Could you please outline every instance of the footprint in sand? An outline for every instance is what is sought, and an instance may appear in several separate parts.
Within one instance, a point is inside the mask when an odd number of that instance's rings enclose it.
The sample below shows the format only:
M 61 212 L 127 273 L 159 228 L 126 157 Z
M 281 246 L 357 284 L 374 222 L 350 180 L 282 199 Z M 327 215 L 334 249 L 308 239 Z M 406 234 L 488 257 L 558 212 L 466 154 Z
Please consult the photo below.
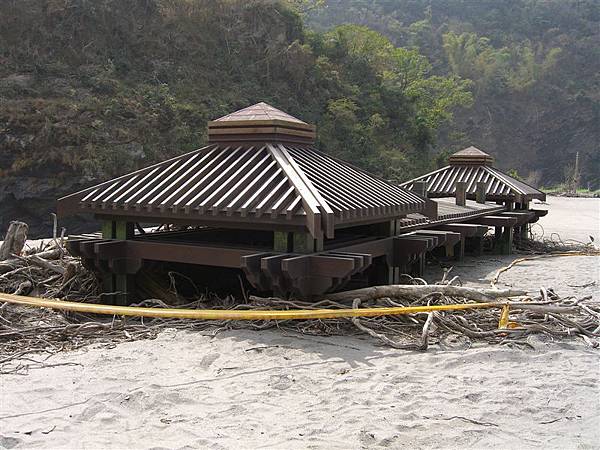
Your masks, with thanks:
M 199 364 L 201 368 L 207 369 L 209 367 L 220 357 L 220 353 L 213 353 L 207 355 L 203 357 Z
M 22 440 L 17 438 L 4 436 L 0 435 L 0 446 L 1 448 L 10 449 L 15 447 L 21 443 L 22 443 Z
M 275 389 L 281 390 L 285 390 L 291 387 L 295 380 L 289 375 L 271 375 L 270 377 L 269 386 Z

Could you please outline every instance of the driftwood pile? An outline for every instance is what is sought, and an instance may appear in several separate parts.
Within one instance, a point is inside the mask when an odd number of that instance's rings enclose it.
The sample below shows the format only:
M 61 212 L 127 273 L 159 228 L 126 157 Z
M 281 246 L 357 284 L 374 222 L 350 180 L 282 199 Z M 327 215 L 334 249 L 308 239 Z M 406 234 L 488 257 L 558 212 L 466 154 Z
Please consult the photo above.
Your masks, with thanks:
M 529 345 L 528 335 L 541 333 L 550 339 L 572 337 L 584 340 L 589 346 L 598 347 L 600 338 L 600 304 L 590 297 L 578 298 L 571 297 L 563 298 L 550 289 L 541 289 L 537 295 L 527 296 L 525 292 L 461 287 L 457 277 L 450 278 L 450 268 L 439 283 L 430 286 L 422 279 L 405 276 L 406 284 L 362 289 L 329 295 L 318 302 L 250 296 L 239 299 L 229 296 L 223 298 L 213 295 L 199 296 L 190 303 L 170 306 L 159 299 L 146 299 L 138 306 L 228 309 L 301 309 L 436 305 L 481 302 L 509 302 L 511 306 L 508 327 L 498 329 L 500 309 L 477 309 L 461 311 L 441 311 L 404 315 L 367 318 L 290 321 L 266 321 L 246 322 L 143 319 L 86 315 L 0 303 L 0 373 L 23 373 L 33 366 L 46 364 L 39 354 L 50 354 L 94 343 L 112 345 L 120 341 L 152 338 L 166 328 L 193 330 L 215 334 L 223 330 L 239 328 L 261 329 L 276 328 L 311 335 L 367 334 L 394 348 L 425 351 L 433 343 L 445 349 L 465 348 L 478 341 L 496 344 Z M 0 292 L 90 302 L 100 302 L 97 277 L 83 266 L 78 258 L 70 256 L 64 246 L 64 240 L 56 236 L 34 248 L 19 249 L 12 244 L 10 255 L 0 263 Z M 173 276 L 171 290 L 160 296 L 163 300 L 178 296 Z
M 517 250 L 522 253 L 540 254 L 544 254 L 564 252 L 578 252 L 593 255 L 598 254 L 598 250 L 597 243 L 594 242 L 594 238 L 590 235 L 588 243 L 572 239 L 563 239 L 559 233 L 547 233 L 540 223 L 535 223 L 530 226 L 531 239 L 515 240 Z
M 27 234 L 27 225 L 21 222 L 11 222 L 3 243 L 0 247 L 0 292 L 54 298 L 71 299 L 81 301 L 86 301 L 96 297 L 99 293 L 98 282 L 94 275 L 83 267 L 80 259 L 69 255 L 64 245 L 64 237 L 55 237 L 51 239 L 43 240 L 35 247 L 29 247 L 25 245 Z

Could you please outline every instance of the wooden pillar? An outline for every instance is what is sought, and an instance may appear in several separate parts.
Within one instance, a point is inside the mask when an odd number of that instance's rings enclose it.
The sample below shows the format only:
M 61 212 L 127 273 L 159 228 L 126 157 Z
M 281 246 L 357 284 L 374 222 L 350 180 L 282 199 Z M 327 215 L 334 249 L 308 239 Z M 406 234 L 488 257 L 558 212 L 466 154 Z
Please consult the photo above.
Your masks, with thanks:
M 466 182 L 456 182 L 455 187 L 456 205 L 461 206 L 465 206 L 466 204 L 466 189 L 467 187 Z
M 481 256 L 483 253 L 483 243 L 484 241 L 482 236 L 472 236 L 474 237 L 470 237 L 466 238 L 465 247 L 468 240 L 468 249 L 470 253 L 471 254 L 475 256 Z
M 512 254 L 512 249 L 514 236 L 513 227 L 509 226 L 510 227 L 504 227 L 503 237 L 504 243 L 504 254 L 508 255 Z
M 460 241 L 456 244 L 455 245 L 455 258 L 459 261 L 463 261 L 465 256 L 465 252 L 466 238 L 463 234 L 461 237 Z M 456 251 L 458 248 L 458 252 Z
M 486 199 L 487 185 L 487 183 L 483 182 L 477 182 L 476 187 L 476 202 L 482 204 L 484 204 Z
M 118 305 L 127 305 L 131 303 L 131 299 L 134 294 L 135 290 L 135 276 L 130 274 L 115 274 L 115 291 L 119 293 L 115 297 L 115 303 Z
M 126 305 L 130 303 L 130 300 L 135 291 L 135 280 L 134 276 L 130 274 L 116 273 L 112 271 L 106 271 L 102 273 L 102 281 L 103 291 L 107 293 L 114 292 L 119 292 L 111 300 L 118 305 Z M 132 222 L 120 221 L 113 221 L 107 220 L 102 223 L 102 236 L 106 239 L 115 239 L 124 240 L 133 238 L 134 234 L 134 225 Z
M 502 234 L 503 228 L 501 227 L 498 226 L 494 227 L 494 234 L 493 249 L 494 253 L 501 254 L 503 254 L 503 247 L 502 249 L 503 241 L 503 236 L 502 238 L 503 232 Z
M 111 293 L 116 291 L 116 279 L 114 273 L 108 270 L 102 270 L 101 274 L 102 290 L 105 293 Z M 115 222 L 113 221 L 106 220 L 102 222 L 101 229 L 103 239 L 113 239 L 115 232 Z M 115 298 L 109 297 L 110 301 L 114 302 Z
M 275 231 L 274 234 L 273 248 L 275 252 L 290 253 L 311 253 L 323 251 L 324 242 L 322 237 L 318 239 L 314 239 L 310 233 L 294 232 L 285 232 Z
M 437 219 L 438 217 L 438 203 L 435 201 L 430 199 L 426 199 L 425 210 L 424 208 L 423 214 L 427 217 L 433 219 Z
M 292 252 L 292 233 L 288 232 L 274 231 L 274 238 L 273 251 L 280 252 L 284 253 L 288 252 Z
M 130 303 L 131 298 L 135 292 L 135 277 L 130 274 L 117 273 L 115 277 L 116 279 L 116 291 L 119 292 L 116 299 L 116 303 L 119 305 L 126 305 Z M 133 222 L 117 221 L 115 223 L 115 238 L 121 240 L 133 239 L 134 234 L 134 226 Z
M 323 251 L 323 239 L 314 239 L 310 233 L 298 233 L 294 232 L 292 240 L 292 248 L 294 253 L 313 253 L 316 251 Z
M 512 226 L 508 226 L 506 227 L 495 227 L 494 249 L 495 253 L 501 254 L 508 255 L 512 254 L 512 248 L 514 236 L 514 230 Z
M 427 198 L 427 182 L 425 181 L 415 181 L 414 183 L 413 181 L 412 192 L 413 192 L 420 196 L 424 198 Z
M 131 222 L 116 221 L 115 224 L 115 233 L 114 237 L 121 240 L 132 239 L 134 235 L 134 224 Z
M 460 239 L 456 244 L 448 244 L 444 245 L 444 256 L 450 259 L 453 259 L 461 262 L 464 258 L 465 250 L 465 237 L 462 233 Z
M 413 276 L 422 277 L 425 271 L 426 263 L 426 253 L 422 253 L 418 256 L 417 260 L 413 266 Z
M 384 237 L 390 237 L 396 235 L 396 220 L 391 220 L 389 221 L 382 222 L 369 225 L 369 234 L 373 236 Z
M 113 221 L 108 221 L 108 220 L 102 222 L 101 230 L 102 232 L 102 237 L 105 239 L 113 239 L 115 235 L 115 222 Z
M 394 276 L 394 272 L 391 267 L 387 262 L 385 257 L 378 257 L 373 260 L 371 267 L 367 270 L 369 270 L 369 285 L 383 285 L 390 284 L 392 281 Z

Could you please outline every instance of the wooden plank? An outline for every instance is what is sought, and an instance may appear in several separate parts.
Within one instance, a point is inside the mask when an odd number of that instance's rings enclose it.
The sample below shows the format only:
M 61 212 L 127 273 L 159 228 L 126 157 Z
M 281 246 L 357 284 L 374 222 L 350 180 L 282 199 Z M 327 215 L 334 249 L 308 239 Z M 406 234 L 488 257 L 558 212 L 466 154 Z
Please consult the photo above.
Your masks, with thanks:
M 312 124 L 308 124 L 303 122 L 289 121 L 279 119 L 261 120 L 252 119 L 251 122 L 253 125 L 264 126 L 281 126 L 289 128 L 295 128 L 302 130 L 316 131 L 316 126 Z M 214 121 L 209 121 L 207 125 L 209 130 L 213 130 L 225 128 L 236 128 L 242 126 L 247 126 L 249 121 L 247 120 L 216 120 Z
M 516 225 L 517 219 L 513 217 L 499 216 L 486 216 L 473 219 L 468 222 L 492 226 L 505 227 L 511 227 Z
M 436 229 L 450 231 L 460 233 L 465 237 L 482 236 L 488 231 L 488 227 L 483 225 L 456 223 L 448 224 L 437 225 L 432 229 Z
M 316 138 L 316 134 L 314 131 L 304 130 L 300 130 L 288 127 L 280 126 L 273 127 L 269 126 L 259 127 L 261 126 L 253 126 L 251 127 L 248 126 L 244 127 L 221 127 L 217 128 L 213 127 L 209 129 L 209 134 L 211 137 L 218 136 L 226 136 L 240 134 L 250 135 L 251 134 L 282 134 L 302 137 L 312 139 Z

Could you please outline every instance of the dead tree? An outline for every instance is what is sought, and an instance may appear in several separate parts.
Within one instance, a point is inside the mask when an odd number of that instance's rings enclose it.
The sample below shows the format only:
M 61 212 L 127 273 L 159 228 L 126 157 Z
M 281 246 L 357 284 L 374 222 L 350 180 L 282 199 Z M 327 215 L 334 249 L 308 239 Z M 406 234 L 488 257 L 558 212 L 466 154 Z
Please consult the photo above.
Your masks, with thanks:
M 0 261 L 3 261 L 11 257 L 11 255 L 20 255 L 27 239 L 28 226 L 26 223 L 18 221 L 12 221 L 10 224 L 2 245 L 0 247 Z

